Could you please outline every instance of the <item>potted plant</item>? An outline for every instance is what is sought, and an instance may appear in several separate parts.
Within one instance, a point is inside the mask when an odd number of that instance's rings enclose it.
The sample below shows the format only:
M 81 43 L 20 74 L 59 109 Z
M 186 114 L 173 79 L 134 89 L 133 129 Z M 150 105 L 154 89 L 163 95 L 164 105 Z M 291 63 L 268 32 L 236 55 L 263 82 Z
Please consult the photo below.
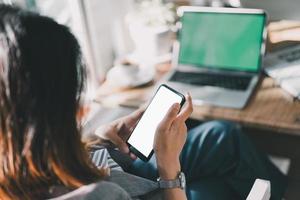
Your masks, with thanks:
M 164 3 L 160 0 L 139 0 L 141 1 L 136 1 L 136 5 L 134 11 L 127 15 L 127 20 L 129 27 L 129 32 L 134 43 L 135 47 L 134 53 L 135 57 L 140 60 L 144 60 L 151 61 L 159 59 L 169 54 L 171 49 L 175 34 L 172 30 L 176 19 L 175 8 L 174 4 L 170 3 Z

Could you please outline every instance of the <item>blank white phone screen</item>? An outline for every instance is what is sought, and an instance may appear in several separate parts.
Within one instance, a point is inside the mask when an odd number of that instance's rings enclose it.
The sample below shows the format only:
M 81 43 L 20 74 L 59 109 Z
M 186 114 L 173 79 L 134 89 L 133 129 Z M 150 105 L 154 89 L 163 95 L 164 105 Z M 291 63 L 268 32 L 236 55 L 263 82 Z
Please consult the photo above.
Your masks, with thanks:
M 154 97 L 140 120 L 137 125 L 128 141 L 129 144 L 131 145 L 146 157 L 148 157 L 151 152 L 153 148 L 153 144 L 156 130 L 159 124 L 165 116 L 170 108 L 174 103 L 181 103 L 182 97 L 162 85 Z

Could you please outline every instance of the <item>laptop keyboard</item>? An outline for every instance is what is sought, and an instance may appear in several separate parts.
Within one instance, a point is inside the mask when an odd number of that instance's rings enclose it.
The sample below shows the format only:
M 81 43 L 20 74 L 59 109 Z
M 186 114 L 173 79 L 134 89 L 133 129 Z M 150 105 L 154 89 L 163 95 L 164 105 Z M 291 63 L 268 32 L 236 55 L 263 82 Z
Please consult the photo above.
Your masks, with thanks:
M 170 81 L 177 82 L 194 85 L 201 86 L 214 86 L 219 87 L 236 90 L 246 90 L 251 80 L 251 76 L 240 76 L 226 75 L 207 73 L 184 72 L 177 71 L 176 71 L 171 78 Z

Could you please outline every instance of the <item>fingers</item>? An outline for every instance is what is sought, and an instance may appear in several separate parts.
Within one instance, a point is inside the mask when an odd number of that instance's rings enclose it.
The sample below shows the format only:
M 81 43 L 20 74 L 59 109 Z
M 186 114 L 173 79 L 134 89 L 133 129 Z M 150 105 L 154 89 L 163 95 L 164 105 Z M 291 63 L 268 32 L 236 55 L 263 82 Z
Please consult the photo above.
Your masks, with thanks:
M 112 141 L 110 142 L 112 142 L 118 147 L 120 151 L 124 153 L 129 155 L 132 160 L 133 158 L 133 160 L 137 159 L 136 155 L 135 155 L 132 153 L 130 151 L 128 146 L 125 141 L 120 138 L 121 137 L 116 136 L 117 137 L 114 137 Z
M 169 128 L 176 117 L 179 111 L 180 107 L 181 106 L 177 103 L 176 103 L 172 105 L 169 109 L 166 115 L 161 122 L 159 126 L 160 128 L 167 129 Z
M 192 113 L 193 112 L 193 108 L 192 99 L 189 93 L 186 96 L 186 102 L 185 104 L 178 115 L 177 114 L 177 119 L 179 120 L 186 121 Z
M 118 147 L 121 152 L 128 154 L 129 152 L 129 148 L 125 141 L 118 136 L 119 135 L 114 135 L 112 139 L 111 137 L 111 142 Z
M 131 159 L 136 160 L 137 158 L 137 156 L 135 154 L 131 153 L 129 154 Z
M 131 114 L 131 116 L 133 120 L 137 120 L 141 117 L 144 112 L 146 108 L 144 107 L 142 107 L 138 109 Z
M 135 111 L 131 114 L 122 118 L 122 119 L 126 124 L 126 125 L 130 127 L 135 125 L 138 120 L 140 119 L 143 114 L 145 110 L 145 108 L 143 107 Z
M 180 120 L 179 121 L 177 117 L 173 122 L 171 126 L 171 131 L 178 132 L 178 133 L 182 133 L 187 132 L 187 127 L 185 121 Z

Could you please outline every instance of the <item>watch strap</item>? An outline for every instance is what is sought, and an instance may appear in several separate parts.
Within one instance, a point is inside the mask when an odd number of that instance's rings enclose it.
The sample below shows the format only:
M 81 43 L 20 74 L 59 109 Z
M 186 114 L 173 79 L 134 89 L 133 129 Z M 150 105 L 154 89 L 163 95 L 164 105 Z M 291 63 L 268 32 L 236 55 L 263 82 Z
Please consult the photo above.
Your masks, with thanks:
M 177 177 L 176 179 L 172 180 L 164 180 L 160 178 L 157 179 L 159 187 L 160 188 L 165 189 L 178 188 L 185 189 L 186 185 L 186 183 L 185 176 L 183 172 L 180 172 Z
M 174 180 L 164 180 L 160 179 L 158 180 L 159 188 L 166 189 L 177 188 L 181 188 L 181 184 L 179 178 L 178 178 Z

